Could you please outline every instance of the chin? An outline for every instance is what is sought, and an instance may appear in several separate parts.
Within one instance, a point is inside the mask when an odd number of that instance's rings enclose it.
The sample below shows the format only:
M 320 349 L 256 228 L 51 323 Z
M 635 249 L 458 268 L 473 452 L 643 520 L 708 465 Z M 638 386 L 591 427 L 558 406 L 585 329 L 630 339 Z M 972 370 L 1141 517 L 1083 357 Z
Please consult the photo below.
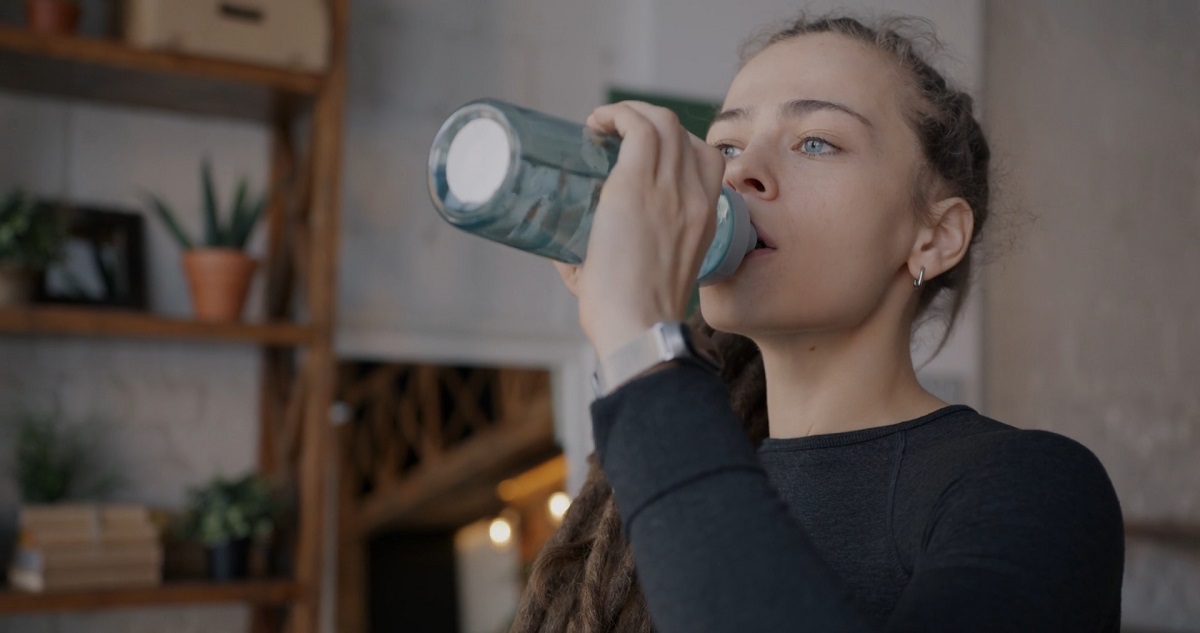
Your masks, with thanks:
M 751 308 L 749 302 L 737 300 L 726 284 L 718 284 L 700 289 L 700 312 L 705 322 L 714 329 L 719 331 L 743 335 L 753 329 L 753 321 L 762 316 L 761 311 Z

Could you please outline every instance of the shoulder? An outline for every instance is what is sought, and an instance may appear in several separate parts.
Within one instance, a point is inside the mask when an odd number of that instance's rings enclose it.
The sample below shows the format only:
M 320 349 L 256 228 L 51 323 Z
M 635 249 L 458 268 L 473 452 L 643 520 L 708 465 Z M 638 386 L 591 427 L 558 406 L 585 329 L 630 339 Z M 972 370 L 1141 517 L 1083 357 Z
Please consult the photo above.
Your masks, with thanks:
M 916 577 L 946 578 L 955 588 L 977 582 L 987 585 L 987 596 L 974 595 L 963 599 L 971 608 L 986 612 L 990 604 L 1001 614 L 1007 605 L 1022 604 L 1028 614 L 1036 614 L 1045 630 L 1093 630 L 1113 624 L 1119 617 L 1124 558 L 1124 528 L 1118 499 L 1105 469 L 1094 453 L 1078 441 L 1054 432 L 1018 429 L 970 412 L 935 429 L 922 429 L 924 435 L 914 434 L 899 481 L 893 518 L 899 552 Z
M 957 478 L 973 476 L 984 478 L 1000 477 L 1017 480 L 1026 479 L 1036 481 L 1047 475 L 1066 475 L 1109 482 L 1104 467 L 1092 451 L 1076 440 L 1050 431 L 1017 428 L 982 415 L 967 407 L 963 407 L 910 435 L 911 448 L 907 451 L 910 460 L 927 469 L 943 470 L 945 475 Z
M 908 491 L 908 508 L 928 517 L 926 528 L 987 520 L 1006 525 L 1013 520 L 1038 522 L 1045 537 L 1058 530 L 1064 538 L 1073 538 L 1086 531 L 1111 543 L 1123 541 L 1123 523 L 1118 498 L 1105 468 L 1093 452 L 1078 441 L 1054 432 L 1014 428 L 971 411 L 957 422 L 956 432 L 944 431 L 939 439 L 929 442 L 908 456 L 899 486 Z
M 930 447 L 932 455 L 939 457 L 936 461 L 952 472 L 946 473 L 961 479 L 998 480 L 1003 486 L 1026 482 L 1041 488 L 1053 481 L 1064 482 L 1073 480 L 1080 484 L 1112 488 L 1104 466 L 1092 451 L 1081 443 L 1071 438 L 1051 431 L 1016 428 L 972 412 L 970 416 L 960 422 L 963 427 L 959 434 L 947 436 Z

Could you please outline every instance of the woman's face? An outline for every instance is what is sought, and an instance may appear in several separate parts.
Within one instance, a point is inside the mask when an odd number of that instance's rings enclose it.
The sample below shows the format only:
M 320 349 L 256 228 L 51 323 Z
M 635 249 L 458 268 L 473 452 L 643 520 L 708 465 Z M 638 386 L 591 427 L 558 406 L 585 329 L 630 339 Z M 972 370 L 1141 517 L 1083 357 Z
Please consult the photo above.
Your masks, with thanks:
M 771 45 L 752 59 L 735 77 L 722 109 L 707 136 L 708 143 L 722 149 L 727 161 L 724 181 L 745 196 L 753 224 L 769 248 L 752 251 L 732 278 L 701 289 L 702 314 L 714 328 L 750 336 L 846 330 L 862 323 L 879 309 L 887 295 L 913 291 L 906 263 L 918 226 L 911 192 L 921 156 L 918 140 L 900 110 L 907 90 L 897 65 L 882 53 L 849 38 L 834 34 L 809 34 Z

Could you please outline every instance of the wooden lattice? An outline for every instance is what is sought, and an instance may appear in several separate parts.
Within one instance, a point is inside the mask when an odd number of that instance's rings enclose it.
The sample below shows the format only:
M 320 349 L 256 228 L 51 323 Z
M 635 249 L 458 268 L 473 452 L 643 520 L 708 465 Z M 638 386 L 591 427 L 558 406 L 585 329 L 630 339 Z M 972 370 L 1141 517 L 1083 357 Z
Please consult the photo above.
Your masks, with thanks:
M 505 505 L 496 492 L 498 482 L 560 453 L 554 439 L 549 372 L 537 370 L 378 363 L 341 363 L 336 398 L 350 411 L 349 420 L 339 427 L 338 548 L 337 630 L 349 633 L 366 632 L 366 538 L 386 529 L 450 529 L 499 510 Z
M 501 435 L 524 432 L 531 444 L 543 447 L 553 436 L 549 373 L 538 370 L 418 365 L 346 363 L 341 367 L 339 397 L 352 411 L 342 469 L 352 480 L 352 489 L 358 491 L 360 501 L 368 506 L 379 491 L 396 490 L 418 474 L 430 480 L 449 459 L 475 441 L 489 441 Z M 441 472 L 443 478 L 453 479 L 462 472 Z M 450 468 L 471 468 L 470 463 Z

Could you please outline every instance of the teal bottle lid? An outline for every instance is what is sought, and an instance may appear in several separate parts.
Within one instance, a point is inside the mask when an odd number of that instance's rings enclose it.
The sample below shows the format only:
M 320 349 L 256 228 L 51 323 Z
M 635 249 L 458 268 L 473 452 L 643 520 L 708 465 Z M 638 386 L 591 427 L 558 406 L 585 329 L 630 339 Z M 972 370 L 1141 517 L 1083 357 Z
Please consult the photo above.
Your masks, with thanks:
M 751 223 L 747 207 L 742 196 L 728 187 L 723 187 L 717 206 L 717 227 L 713 241 L 702 263 L 698 283 L 703 286 L 718 282 L 730 276 L 737 270 L 746 254 L 753 249 L 758 239 L 756 231 Z

